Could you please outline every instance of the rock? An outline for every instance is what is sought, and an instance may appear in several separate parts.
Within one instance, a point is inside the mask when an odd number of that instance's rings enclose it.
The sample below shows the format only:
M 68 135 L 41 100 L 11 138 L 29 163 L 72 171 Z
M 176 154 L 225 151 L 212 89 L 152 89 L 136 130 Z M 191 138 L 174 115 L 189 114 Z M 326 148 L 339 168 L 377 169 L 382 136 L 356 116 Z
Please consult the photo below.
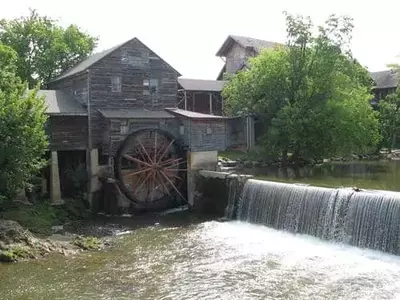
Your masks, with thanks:
M 58 225 L 60 226 L 52 226 L 51 229 L 54 230 L 52 231 L 56 233 L 64 230 L 64 226 L 62 225 Z
M 0 241 L 3 243 L 8 244 L 24 242 L 34 239 L 34 236 L 27 230 L 22 227 L 18 222 L 10 220 L 0 220 Z

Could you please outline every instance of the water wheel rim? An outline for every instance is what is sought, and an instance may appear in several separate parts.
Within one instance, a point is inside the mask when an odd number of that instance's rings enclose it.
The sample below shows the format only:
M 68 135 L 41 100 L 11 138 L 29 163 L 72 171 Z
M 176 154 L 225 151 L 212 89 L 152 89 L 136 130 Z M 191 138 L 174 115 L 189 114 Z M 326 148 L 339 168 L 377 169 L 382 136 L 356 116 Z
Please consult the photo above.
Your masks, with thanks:
M 126 137 L 118 149 L 115 161 L 115 174 L 118 186 L 127 199 L 141 206 L 145 207 L 152 203 L 157 203 L 164 199 L 184 198 L 183 190 L 182 188 L 185 183 L 186 175 L 186 154 L 180 142 L 170 133 L 164 130 L 155 128 L 147 128 L 145 129 L 136 130 Z M 142 171 L 145 181 L 151 180 L 155 181 L 154 177 L 158 177 L 157 181 L 171 186 L 171 176 L 176 176 L 180 178 L 170 188 L 163 187 L 164 191 L 169 191 L 168 195 L 164 194 L 161 198 L 153 199 L 149 199 L 152 201 L 144 201 L 138 198 L 126 184 L 124 181 L 124 176 L 122 173 L 122 163 L 123 159 L 129 159 L 139 164 L 140 162 L 143 166 Z M 169 146 L 173 145 L 176 156 L 175 160 L 166 161 L 161 158 L 165 154 L 154 150 L 154 156 L 151 156 L 147 151 L 143 151 L 144 145 L 140 146 L 142 153 L 141 162 L 137 161 L 137 158 L 129 157 L 124 157 L 125 153 L 130 142 L 140 136 L 149 132 L 153 132 L 157 140 L 157 136 L 163 137 L 170 142 Z M 174 170 L 175 173 L 171 175 L 168 170 Z M 154 172 L 155 169 L 162 171 Z

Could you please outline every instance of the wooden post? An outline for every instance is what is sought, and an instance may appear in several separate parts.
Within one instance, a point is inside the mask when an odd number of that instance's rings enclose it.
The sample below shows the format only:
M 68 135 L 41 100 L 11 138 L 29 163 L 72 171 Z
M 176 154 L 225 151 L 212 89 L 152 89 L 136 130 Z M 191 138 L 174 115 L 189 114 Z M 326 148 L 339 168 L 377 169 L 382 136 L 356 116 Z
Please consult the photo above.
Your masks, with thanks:
M 52 151 L 51 154 L 50 176 L 50 196 L 52 203 L 53 204 L 57 204 L 62 203 L 61 194 L 60 183 L 59 170 L 58 159 L 58 155 L 57 151 Z
M 212 94 L 210 91 L 209 96 L 209 105 L 210 111 L 209 109 L 210 114 L 213 114 L 212 103 Z
M 192 110 L 194 113 L 195 109 L 195 94 L 197 93 L 193 92 L 192 97 Z
M 184 92 L 184 109 L 187 110 L 187 94 L 185 89 Z

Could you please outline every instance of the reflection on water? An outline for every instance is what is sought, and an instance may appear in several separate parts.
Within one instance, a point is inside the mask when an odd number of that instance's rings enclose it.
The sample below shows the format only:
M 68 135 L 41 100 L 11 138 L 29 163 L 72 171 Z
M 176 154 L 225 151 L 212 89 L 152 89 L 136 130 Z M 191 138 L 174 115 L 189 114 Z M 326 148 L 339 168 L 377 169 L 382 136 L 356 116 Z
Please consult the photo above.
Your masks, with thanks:
M 240 170 L 248 174 L 252 174 L 261 179 L 290 182 L 306 183 L 314 185 L 333 187 L 359 187 L 363 188 L 400 191 L 400 161 L 357 161 L 353 162 L 337 162 L 310 167 L 296 168 L 289 168 L 285 169 L 277 167 L 273 167 L 253 169 Z
M 206 222 L 200 224 L 183 227 L 169 227 L 153 226 L 136 230 L 134 234 L 121 237 L 118 247 L 107 252 L 86 253 L 75 258 L 66 259 L 55 257 L 48 260 L 36 261 L 11 265 L 0 265 L 0 299 L 192 299 L 367 299 L 393 299 L 400 296 L 400 258 L 373 251 L 359 249 L 337 244 L 329 244 L 310 237 L 297 236 L 260 226 L 236 222 L 223 223 L 213 222 Z

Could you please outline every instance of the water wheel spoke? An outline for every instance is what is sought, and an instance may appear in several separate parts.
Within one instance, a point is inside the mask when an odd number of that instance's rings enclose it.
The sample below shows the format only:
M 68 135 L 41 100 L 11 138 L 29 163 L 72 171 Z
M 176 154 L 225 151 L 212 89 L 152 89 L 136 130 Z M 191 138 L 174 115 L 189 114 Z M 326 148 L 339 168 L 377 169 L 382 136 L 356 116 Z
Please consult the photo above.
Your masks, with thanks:
M 154 170 L 151 178 L 151 202 L 153 202 L 154 196 L 154 191 L 156 188 L 156 176 L 157 172 L 155 171 Z
M 133 180 L 132 183 L 132 191 L 134 194 L 137 190 L 137 187 L 144 181 L 145 177 L 146 176 L 139 175 L 139 176 L 138 180 Z
M 164 170 L 167 172 L 165 172 L 168 176 L 173 177 L 177 179 L 182 180 L 182 178 L 174 174 L 170 174 L 169 171 L 171 170 Z
M 162 170 L 160 172 L 164 177 L 170 184 L 177 193 L 186 201 L 185 197 L 183 197 L 183 196 L 174 184 Z
M 165 184 L 162 176 L 158 171 L 157 174 L 161 183 L 162 187 L 163 186 L 165 193 L 169 194 L 168 195 L 168 196 L 172 196 L 171 195 L 169 191 L 169 189 Z
M 143 184 L 147 182 L 152 174 L 152 172 L 149 172 L 149 173 L 146 177 L 145 179 L 136 190 L 138 191 L 143 185 Z
M 176 140 L 172 140 L 169 144 L 165 149 L 163 153 L 160 157 L 157 163 L 160 163 L 167 153 L 169 149 L 170 151 L 171 147 L 175 141 Z
M 177 167 L 185 162 L 183 160 L 182 162 L 178 162 L 174 164 L 168 165 L 170 166 L 165 167 L 165 169 L 169 169 L 173 167 Z
M 127 177 L 135 176 L 137 175 L 148 171 L 152 169 L 149 168 L 145 168 L 147 169 L 143 169 L 139 171 L 136 171 L 132 173 L 127 173 L 123 175 Z
M 124 154 L 123 157 L 128 160 L 132 161 L 136 163 L 145 165 L 151 167 L 152 165 L 147 162 L 140 160 L 130 155 L 126 154 Z
M 164 166 L 169 164 L 178 163 L 176 162 L 182 161 L 183 163 L 183 158 L 173 158 L 166 160 L 160 163 L 162 164 L 159 165 Z
M 139 145 L 145 154 L 150 163 L 153 163 L 153 161 L 150 156 L 146 149 L 143 145 L 140 139 L 138 137 L 137 141 L 138 140 Z

